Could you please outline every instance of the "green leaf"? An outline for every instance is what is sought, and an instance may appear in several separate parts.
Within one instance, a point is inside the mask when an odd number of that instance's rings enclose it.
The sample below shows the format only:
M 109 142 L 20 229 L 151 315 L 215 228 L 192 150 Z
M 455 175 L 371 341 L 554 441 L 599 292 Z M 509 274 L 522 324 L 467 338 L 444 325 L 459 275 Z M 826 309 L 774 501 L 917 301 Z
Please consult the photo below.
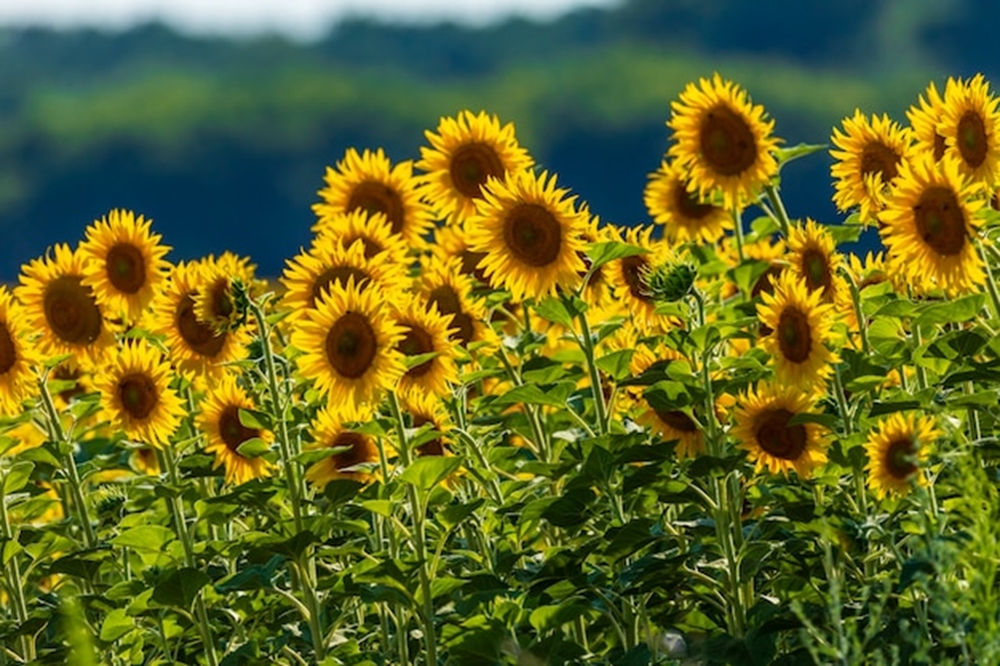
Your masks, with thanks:
M 237 453 L 246 458 L 258 458 L 271 450 L 270 444 L 259 437 L 256 437 L 245 440 L 237 449 Z
M 569 528 L 582 524 L 592 515 L 588 505 L 596 498 L 594 491 L 589 488 L 577 488 L 566 492 L 544 510 L 542 516 L 551 523 L 559 527 Z
M 116 608 L 107 614 L 101 626 L 99 637 L 101 641 L 108 642 L 112 642 L 122 637 L 135 627 L 134 619 L 128 616 L 124 608 Z
M 891 402 L 875 401 L 870 410 L 869 416 L 874 417 L 901 411 L 920 409 L 921 405 L 919 401 L 899 401 Z
M 324 489 L 324 494 L 330 502 L 332 506 L 336 507 L 349 501 L 358 494 L 365 484 L 359 481 L 352 479 L 334 479 L 328 483 Z
M 111 543 L 116 546 L 139 550 L 160 551 L 168 543 L 174 539 L 174 532 L 168 528 L 157 525 L 144 525 L 131 528 L 111 539 Z
M 536 304 L 534 308 L 537 314 L 548 321 L 562 325 L 568 328 L 572 328 L 574 318 L 584 313 L 588 308 L 587 303 L 575 296 L 568 298 L 547 297 Z
M 3 491 L 0 495 L 13 493 L 22 489 L 29 482 L 35 463 L 24 461 L 13 464 L 3 479 L 2 490 Z
M 426 456 L 417 459 L 404 470 L 399 479 L 423 490 L 428 490 L 456 471 L 461 467 L 461 459 L 457 457 L 435 456 Z
M 441 351 L 433 351 L 425 353 L 412 355 L 404 355 L 402 360 L 405 368 L 408 370 L 418 367 L 432 360 L 440 355 Z
M 566 381 L 543 387 L 533 384 L 526 384 L 514 388 L 495 399 L 493 404 L 499 406 L 515 404 L 532 404 L 559 407 L 563 407 L 567 399 L 576 389 L 576 383 Z
M 610 242 L 593 243 L 587 253 L 592 262 L 589 270 L 593 271 L 607 263 L 614 260 L 648 253 L 648 249 L 638 246 L 620 242 L 612 241 Z
M 451 505 L 436 514 L 439 521 L 446 526 L 451 527 L 458 525 L 476 510 L 485 503 L 485 499 L 480 497 L 470 502 L 462 504 Z
M 831 235 L 837 245 L 857 242 L 865 227 L 859 224 L 851 224 L 846 222 L 842 224 L 836 224 L 826 225 L 825 228 Z
M 272 430 L 273 423 L 270 415 L 264 412 L 250 409 L 240 408 L 238 412 L 240 423 L 247 428 L 261 430 Z
M 829 146 L 825 144 L 813 144 L 799 143 L 798 145 L 782 148 L 775 149 L 775 154 L 779 167 L 792 161 L 815 153 L 825 151 Z
M 371 512 L 387 518 L 391 518 L 393 513 L 393 502 L 389 500 L 369 500 L 361 502 L 361 506 Z
M 914 321 L 914 325 L 922 326 L 927 325 L 964 322 L 973 318 L 981 312 L 985 303 L 985 295 L 977 293 L 962 297 L 946 302 L 928 304 L 920 308 L 920 312 Z
M 812 423 L 820 425 L 833 433 L 840 424 L 840 418 L 832 414 L 800 413 L 793 416 L 788 420 L 787 425 L 792 426 Z
M 187 567 L 174 571 L 154 587 L 152 598 L 156 603 L 180 608 L 189 609 L 196 598 L 198 593 L 202 588 L 211 583 L 209 576 L 199 569 Z
M 532 611 L 529 620 L 532 626 L 540 633 L 545 633 L 556 629 L 590 612 L 590 606 L 582 599 L 578 597 L 572 597 L 557 605 L 551 605 L 541 606 Z
M 631 349 L 626 349 L 611 353 L 596 359 L 595 363 L 600 370 L 612 377 L 616 382 L 630 376 L 629 366 L 635 351 Z

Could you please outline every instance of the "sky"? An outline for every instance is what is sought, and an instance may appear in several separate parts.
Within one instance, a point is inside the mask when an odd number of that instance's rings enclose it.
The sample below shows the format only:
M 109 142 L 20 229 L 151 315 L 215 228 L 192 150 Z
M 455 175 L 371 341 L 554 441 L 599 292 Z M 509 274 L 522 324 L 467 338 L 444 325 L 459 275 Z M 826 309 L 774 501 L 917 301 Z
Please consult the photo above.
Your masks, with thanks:
M 579 7 L 610 6 L 619 0 L 0 0 L 0 26 L 43 26 L 59 28 L 88 27 L 123 29 L 155 19 L 164 21 L 185 32 L 197 34 L 249 35 L 276 32 L 298 39 L 309 40 L 322 36 L 340 19 L 346 16 L 367 16 L 393 22 L 416 23 L 433 23 L 447 20 L 470 25 L 484 25 L 514 15 L 545 20 Z

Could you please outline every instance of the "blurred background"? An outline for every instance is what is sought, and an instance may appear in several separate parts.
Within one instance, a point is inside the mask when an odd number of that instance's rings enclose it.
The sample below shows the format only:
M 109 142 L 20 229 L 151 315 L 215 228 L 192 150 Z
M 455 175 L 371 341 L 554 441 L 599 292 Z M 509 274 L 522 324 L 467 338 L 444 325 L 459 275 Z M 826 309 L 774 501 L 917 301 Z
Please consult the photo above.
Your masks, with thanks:
M 425 129 L 435 129 L 441 116 L 483 109 L 515 123 L 521 144 L 605 219 L 629 225 L 647 220 L 641 192 L 667 148 L 670 107 L 688 81 L 718 72 L 742 85 L 777 120 L 776 133 L 788 143 L 829 143 L 831 128 L 856 109 L 887 114 L 905 123 L 905 111 L 930 82 L 982 72 L 998 86 L 1000 5 L 986 0 L 840 0 L 836 2 L 709 0 L 247 0 L 241 4 L 146 0 L 35 0 L 0 5 L 0 281 L 16 280 L 20 266 L 56 242 L 77 242 L 86 226 L 114 207 L 127 207 L 153 218 L 177 261 L 227 249 L 252 256 L 263 275 L 278 276 L 285 261 L 306 244 L 324 168 L 340 159 L 347 147 L 384 148 L 393 160 L 418 159 Z M 826 152 L 789 164 L 781 186 L 791 215 L 837 222 Z

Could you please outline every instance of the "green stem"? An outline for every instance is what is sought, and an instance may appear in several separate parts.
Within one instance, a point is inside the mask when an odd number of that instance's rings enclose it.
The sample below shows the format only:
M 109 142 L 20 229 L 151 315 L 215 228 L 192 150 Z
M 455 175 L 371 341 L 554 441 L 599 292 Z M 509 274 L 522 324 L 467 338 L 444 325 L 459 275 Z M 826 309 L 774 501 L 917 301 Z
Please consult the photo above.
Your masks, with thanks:
M 844 435 L 849 437 L 853 431 L 853 425 L 851 421 L 848 402 L 847 401 L 840 370 L 839 365 L 834 365 L 834 387 L 839 410 L 842 418 Z
M 929 385 L 925 367 L 915 362 L 914 365 L 916 371 L 918 386 L 921 391 L 928 389 Z M 921 347 L 923 343 L 921 330 L 919 325 L 914 322 L 912 325 L 913 335 L 917 348 Z
M 744 245 L 745 241 L 744 236 L 744 232 L 741 213 L 738 207 L 733 209 L 733 218 L 737 251 L 739 262 L 742 265 L 745 259 L 744 250 Z
M 550 462 L 550 453 L 545 434 L 538 416 L 537 410 L 534 405 L 524 405 L 533 434 L 535 452 L 542 461 L 546 463 Z M 499 349 L 499 356 L 505 368 L 510 379 L 518 387 L 523 385 L 523 381 L 520 375 L 514 368 L 502 347 Z
M 601 435 L 608 434 L 608 412 L 599 371 L 596 363 L 593 337 L 585 311 L 578 315 L 581 327 L 581 336 L 579 340 L 586 359 L 591 385 L 597 421 L 598 431 Z
M 773 184 L 764 185 L 764 191 L 768 199 L 771 203 L 773 209 L 777 216 L 779 224 L 783 235 L 788 239 L 791 222 L 783 202 L 777 189 Z
M 859 333 L 862 343 L 862 349 L 866 356 L 871 354 L 871 350 L 867 332 L 867 321 L 861 306 L 860 292 L 852 277 L 848 281 L 852 298 L 853 306 L 858 326 Z
M 19 624 L 23 625 L 28 619 L 27 603 L 24 594 L 24 584 L 21 573 L 18 554 L 14 554 L 10 559 L 5 568 L 5 574 L 10 592 L 13 598 L 15 615 Z M 14 541 L 17 536 L 12 529 L 6 507 L 6 499 L 0 492 L 0 526 L 3 530 L 2 536 L 4 541 Z M 21 654 L 24 658 L 25 663 L 29 663 L 36 658 L 34 634 L 25 634 L 20 637 L 21 649 Z M 0 483 L 0 488 L 4 484 Z
M 990 295 L 993 308 L 993 315 L 996 320 L 1000 322 L 1000 293 L 998 290 L 995 277 L 987 254 L 984 250 L 984 246 L 980 243 L 977 243 L 985 268 L 987 276 L 987 289 Z M 996 248 L 990 248 L 995 257 L 998 256 Z

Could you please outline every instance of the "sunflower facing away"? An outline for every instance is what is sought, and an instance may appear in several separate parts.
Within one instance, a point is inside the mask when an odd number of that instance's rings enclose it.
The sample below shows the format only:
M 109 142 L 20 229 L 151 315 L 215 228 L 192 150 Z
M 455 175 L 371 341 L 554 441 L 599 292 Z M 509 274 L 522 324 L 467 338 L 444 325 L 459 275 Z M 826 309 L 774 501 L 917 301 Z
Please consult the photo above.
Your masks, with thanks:
M 394 389 L 405 370 L 398 346 L 406 333 L 392 317 L 384 293 L 374 288 L 360 289 L 350 277 L 344 287 L 336 283 L 299 322 L 292 334 L 292 344 L 304 353 L 297 358 L 299 372 L 304 378 L 315 380 L 317 390 L 328 397 L 329 405 L 356 405 L 378 400 L 383 390 Z
M 472 251 L 486 253 L 480 264 L 493 287 L 510 291 L 515 301 L 555 294 L 557 287 L 571 289 L 578 283 L 584 267 L 579 255 L 585 249 L 582 237 L 588 218 L 574 208 L 574 197 L 568 196 L 568 190 L 556 188 L 556 175 L 549 177 L 547 172 L 520 171 L 508 174 L 504 180 L 490 179 L 482 198 L 476 201 L 476 214 L 469 219 L 467 226 L 469 247 Z
M 64 244 L 57 244 L 52 249 L 52 253 L 32 261 L 22 268 L 20 279 L 21 285 L 15 289 L 15 296 L 24 307 L 24 321 L 26 330 L 40 334 L 35 343 L 42 356 L 49 357 L 67 354 L 74 354 L 78 362 L 93 365 L 98 363 L 102 355 L 114 342 L 114 336 L 105 319 L 92 289 L 83 282 L 85 275 L 83 255 Z
M 458 374 L 455 362 L 455 347 L 449 340 L 451 316 L 442 315 L 436 306 L 423 303 L 418 300 L 411 300 L 407 306 L 397 311 L 395 320 L 405 333 L 397 345 L 397 350 L 407 357 L 436 353 L 437 355 L 406 370 L 399 383 L 400 393 L 416 392 L 442 396 L 451 395 L 451 385 L 458 382 Z
M 918 99 L 918 105 L 911 106 L 906 112 L 915 141 L 915 152 L 930 154 L 935 162 L 943 157 L 946 147 L 946 140 L 938 131 L 938 126 L 942 118 L 944 103 L 934 83 L 932 81 L 926 90 L 926 98 L 921 94 Z
M 375 477 L 367 469 L 379 461 L 379 454 L 375 443 L 369 435 L 352 430 L 347 424 L 369 422 L 374 416 L 373 410 L 369 407 L 330 410 L 329 408 L 320 410 L 310 428 L 314 441 L 308 448 L 312 450 L 335 449 L 340 450 L 311 465 L 304 475 L 307 480 L 321 488 L 336 479 L 343 478 L 367 482 Z
M 826 443 L 822 427 L 814 423 L 789 425 L 789 421 L 796 415 L 810 412 L 812 404 L 807 394 L 792 387 L 773 384 L 759 384 L 756 388 L 740 396 L 740 405 L 735 414 L 736 423 L 732 431 L 758 472 L 766 468 L 773 474 L 782 473 L 786 475 L 793 469 L 802 479 L 808 479 L 815 468 L 826 462 Z
M 663 161 L 659 169 L 650 175 L 644 194 L 644 202 L 649 213 L 655 223 L 664 225 L 664 236 L 674 243 L 688 242 L 715 243 L 723 237 L 726 231 L 734 228 L 733 216 L 725 208 L 700 199 L 697 191 L 691 191 L 690 184 L 683 171 L 675 165 Z
M 169 264 L 163 258 L 171 248 L 160 243 L 162 236 L 151 232 L 151 221 L 126 210 L 112 210 L 106 216 L 90 225 L 86 231 L 86 237 L 78 249 L 84 259 L 84 284 L 91 287 L 100 305 L 112 316 L 123 316 L 127 322 L 136 322 L 153 297 L 166 283 Z
M 725 208 L 730 210 L 754 199 L 759 190 L 777 174 L 777 164 L 774 153 L 778 140 L 771 136 L 775 121 L 766 119 L 762 105 L 752 105 L 746 92 L 730 81 L 724 81 L 717 72 L 711 81 L 701 78 L 698 84 L 689 83 L 677 101 L 671 103 L 673 117 L 666 123 L 674 132 L 675 144 L 667 151 L 677 167 L 688 173 L 691 188 L 697 190 L 702 200 L 709 199 L 714 191 L 721 191 Z
M 483 197 L 483 190 L 489 177 L 501 180 L 509 173 L 529 169 L 534 161 L 517 142 L 513 123 L 501 126 L 499 119 L 482 111 L 477 116 L 465 109 L 455 118 L 445 117 L 440 120 L 436 133 L 426 130 L 425 135 L 431 147 L 421 147 L 421 159 L 415 166 L 426 173 L 423 195 L 438 216 L 451 222 L 461 222 L 475 212 L 475 201 Z
M 888 249 L 888 269 L 890 274 L 905 276 L 909 284 L 922 292 L 938 287 L 952 296 L 982 288 L 986 280 L 983 264 L 972 240 L 980 223 L 975 213 L 984 203 L 972 197 L 979 189 L 961 176 L 959 164 L 949 156 L 936 163 L 926 154 L 902 165 L 901 175 L 886 209 L 880 216 L 882 239 Z
M 761 295 L 763 302 L 757 306 L 759 320 L 771 331 L 762 340 L 762 345 L 774 357 L 776 381 L 807 391 L 824 382 L 832 372 L 832 364 L 839 361 L 838 356 L 827 348 L 833 321 L 834 305 L 822 303 L 820 291 L 809 291 L 801 277 L 786 271 L 776 279 L 774 293 Z
M 170 437 L 179 425 L 185 413 L 183 401 L 169 386 L 172 375 L 170 364 L 162 358 L 161 353 L 144 340 L 130 340 L 125 342 L 101 369 L 95 378 L 95 386 L 100 391 L 102 408 L 114 427 L 120 429 L 131 440 L 159 448 L 168 447 Z
M 869 459 L 865 469 L 868 475 L 868 485 L 879 499 L 891 494 L 904 495 L 911 490 L 913 482 L 922 485 L 928 485 L 919 464 L 928 457 L 929 445 L 943 435 L 935 426 L 934 418 L 928 416 L 918 418 L 912 414 L 904 415 L 896 411 L 880 421 L 876 429 L 871 432 L 865 446 Z
M 832 141 L 837 149 L 829 152 L 836 161 L 830 168 L 835 188 L 833 200 L 840 211 L 846 211 L 856 206 L 860 208 L 860 220 L 866 224 L 874 222 L 877 214 L 884 206 L 889 186 L 898 174 L 899 163 L 908 153 L 911 139 L 909 131 L 885 115 L 868 118 L 857 109 L 852 117 L 843 120 L 844 133 L 834 127 Z
M 205 397 L 198 425 L 207 437 L 206 451 L 215 455 L 214 468 L 225 466 L 225 483 L 237 486 L 251 480 L 269 476 L 274 466 L 263 457 L 249 458 L 238 452 L 239 447 L 248 441 L 257 438 L 269 443 L 274 437 L 269 431 L 246 426 L 240 419 L 239 413 L 240 409 L 253 410 L 255 406 L 252 400 L 230 374 L 215 383 Z
M 989 85 L 981 73 L 968 81 L 949 78 L 945 88 L 941 118 L 938 127 L 938 132 L 944 137 L 946 144 L 945 154 L 957 159 L 962 174 L 973 181 L 988 187 L 993 186 L 1000 170 L 1000 113 L 997 108 L 1000 100 L 989 93 Z
M 25 338 L 25 319 L 20 305 L 12 296 L 5 286 L 0 285 L 0 415 L 13 416 L 21 413 L 21 402 L 35 392 L 36 384 L 35 365 L 38 361 L 36 354 Z

